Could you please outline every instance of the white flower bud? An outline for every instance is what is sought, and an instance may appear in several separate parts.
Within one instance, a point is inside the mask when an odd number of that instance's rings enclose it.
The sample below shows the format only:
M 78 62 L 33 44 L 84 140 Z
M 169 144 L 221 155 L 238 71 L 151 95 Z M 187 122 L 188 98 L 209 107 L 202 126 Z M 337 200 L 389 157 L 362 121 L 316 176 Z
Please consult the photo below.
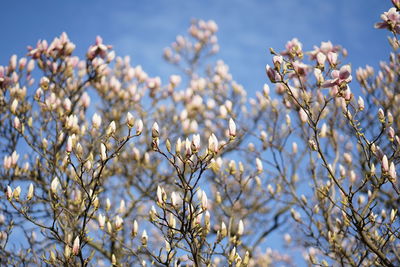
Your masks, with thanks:
M 152 138 L 158 138 L 159 136 L 159 127 L 157 123 L 158 122 L 154 122 L 153 126 L 152 127 Z
M 56 194 L 60 185 L 59 180 L 56 176 L 52 181 L 51 184 L 51 192 L 54 194 Z
M 116 131 L 116 125 L 115 121 L 111 121 L 111 122 L 108 127 L 106 131 L 106 135 L 110 136 L 113 135 Z
M 101 147 L 101 160 L 104 161 L 108 158 L 107 157 L 106 147 L 102 142 Z
M 256 158 L 256 168 L 258 173 L 262 173 L 263 169 L 263 165 L 261 160 L 258 158 Z
M 126 122 L 128 127 L 131 128 L 134 126 L 134 121 L 135 121 L 133 116 L 129 111 L 127 114 Z
M 235 138 L 236 136 L 236 125 L 232 118 L 229 121 L 229 134 L 231 138 Z
M 142 133 L 143 129 L 143 122 L 140 118 L 136 123 L 136 134 L 139 135 Z
M 92 124 L 93 128 L 98 129 L 100 127 L 102 120 L 102 118 L 96 113 L 95 112 L 92 118 Z
M 142 236 L 141 238 L 141 242 L 144 247 L 148 246 L 147 245 L 148 238 L 146 230 L 143 230 Z
M 31 182 L 28 189 L 27 198 L 28 201 L 31 200 L 34 194 L 34 186 Z
M 21 188 L 22 187 L 18 186 L 14 189 L 13 194 L 13 196 L 16 200 L 20 200 L 19 199 L 21 192 Z

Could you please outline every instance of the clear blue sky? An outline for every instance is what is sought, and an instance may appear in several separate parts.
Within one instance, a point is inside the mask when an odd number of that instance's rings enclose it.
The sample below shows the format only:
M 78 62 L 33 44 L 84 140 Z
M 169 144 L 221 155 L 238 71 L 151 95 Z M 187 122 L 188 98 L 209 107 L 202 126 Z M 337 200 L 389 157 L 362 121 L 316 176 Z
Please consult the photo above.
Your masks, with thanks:
M 0 20 L 1 29 L 0 46 L 0 65 L 6 65 L 11 54 L 26 55 L 26 45 L 35 45 L 38 39 L 51 40 L 65 31 L 76 45 L 78 55 L 83 56 L 89 45 L 93 43 L 96 36 L 101 35 L 107 44 L 112 44 L 117 54 L 121 56 L 130 55 L 132 65 L 141 64 L 150 75 L 159 75 L 164 78 L 177 71 L 162 60 L 163 49 L 175 40 L 176 34 L 186 34 L 190 20 L 194 18 L 215 20 L 219 26 L 218 36 L 221 50 L 217 57 L 228 63 L 235 79 L 246 87 L 249 95 L 253 95 L 255 90 L 260 90 L 267 79 L 264 66 L 272 61 L 268 52 L 269 46 L 281 51 L 287 41 L 295 37 L 299 38 L 305 50 L 310 50 L 313 46 L 329 40 L 334 44 L 342 44 L 349 52 L 348 62 L 352 62 L 353 70 L 366 64 L 377 66 L 380 60 L 387 60 L 389 49 L 386 38 L 387 32 L 373 28 L 374 23 L 378 21 L 381 13 L 388 10 L 391 5 L 390 0 L 226 0 L 200 0 L 196 1 L 182 0 L 155 0 L 145 1 L 123 0 L 119 1 L 91 0 L 32 0 L 16 1 L 2 1 Z
M 353 63 L 353 68 L 367 64 L 376 66 L 379 60 L 386 59 L 389 51 L 386 39 L 386 31 L 373 29 L 373 24 L 379 20 L 379 15 L 390 7 L 390 0 L 220 0 L 166 0 L 136 1 L 132 0 L 112 1 L 95 0 L 73 1 L 48 0 L 22 1 L 2 1 L 0 22 L 2 26 L 0 42 L 0 65 L 7 64 L 10 54 L 26 55 L 26 45 L 34 45 L 38 39 L 46 39 L 50 41 L 64 31 L 77 46 L 78 55 L 83 55 L 89 45 L 93 42 L 96 35 L 102 36 L 106 42 L 113 45 L 118 55 L 130 55 L 132 64 L 141 64 L 149 74 L 164 77 L 177 71 L 162 61 L 162 49 L 170 44 L 177 34 L 185 34 L 191 18 L 214 19 L 219 25 L 219 39 L 222 52 L 217 56 L 229 64 L 235 79 L 244 85 L 250 95 L 261 88 L 266 79 L 264 70 L 265 64 L 270 63 L 269 47 L 273 47 L 280 52 L 286 41 L 294 37 L 298 37 L 306 49 L 311 49 L 314 44 L 319 45 L 321 41 L 331 40 L 334 44 L 341 44 L 349 50 L 349 61 Z

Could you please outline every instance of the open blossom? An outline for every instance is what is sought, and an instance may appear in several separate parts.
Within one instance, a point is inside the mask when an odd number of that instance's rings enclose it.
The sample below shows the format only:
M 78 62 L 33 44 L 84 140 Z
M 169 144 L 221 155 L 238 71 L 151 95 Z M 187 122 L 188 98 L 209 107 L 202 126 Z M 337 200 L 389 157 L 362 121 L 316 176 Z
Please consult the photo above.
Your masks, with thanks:
M 388 10 L 388 11 L 383 13 L 381 16 L 382 22 L 379 22 L 375 24 L 375 28 L 384 29 L 386 29 L 385 28 L 398 34 L 400 33 L 400 15 L 398 11 L 397 11 L 395 7 L 393 7 Z
M 342 89 L 347 87 L 347 84 L 351 82 L 352 78 L 351 73 L 351 69 L 350 65 L 345 65 L 340 68 L 340 70 L 333 70 L 331 74 L 332 79 L 325 81 L 322 85 L 323 88 L 336 87 L 336 86 Z
M 281 53 L 283 55 L 292 57 L 295 56 L 302 57 L 302 44 L 297 38 L 293 38 L 293 39 L 287 42 L 285 46 L 286 50 Z

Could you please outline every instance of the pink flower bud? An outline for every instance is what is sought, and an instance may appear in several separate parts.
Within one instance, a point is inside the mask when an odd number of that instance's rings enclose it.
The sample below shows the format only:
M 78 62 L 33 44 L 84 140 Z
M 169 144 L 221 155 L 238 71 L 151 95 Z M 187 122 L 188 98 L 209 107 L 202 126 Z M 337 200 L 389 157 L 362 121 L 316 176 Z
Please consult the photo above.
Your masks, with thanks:
M 191 149 L 195 152 L 197 152 L 200 148 L 200 136 L 201 135 L 197 134 L 195 136 L 194 134 L 191 145 Z
M 17 66 L 17 57 L 15 54 L 11 56 L 9 64 L 9 68 L 10 72 L 15 70 Z
M 72 151 L 73 145 L 73 141 L 71 136 L 69 136 L 67 140 L 66 151 L 67 153 L 71 153 Z
M 142 133 L 143 129 L 143 122 L 140 118 L 136 123 L 136 134 L 139 135 Z
M 73 255 L 77 256 L 79 254 L 80 248 L 80 241 L 79 236 L 77 236 L 74 241 L 72 251 Z
M 21 125 L 20 121 L 18 117 L 14 117 L 13 124 L 13 125 L 16 130 L 21 131 Z
M 317 56 L 317 60 L 318 66 L 324 66 L 325 64 L 325 62 L 327 58 L 322 52 L 318 52 Z
M 280 78 L 280 74 L 269 66 L 268 64 L 266 67 L 266 71 L 267 75 L 272 83 L 275 83 L 281 80 Z
M 88 108 L 90 104 L 90 97 L 87 92 L 84 92 L 81 97 L 80 99 L 81 103 L 84 108 Z
M 396 170 L 395 166 L 393 162 L 391 162 L 389 170 L 389 179 L 393 182 L 395 182 L 397 178 Z
M 337 64 L 337 62 L 338 56 L 336 52 L 329 52 L 327 56 L 328 61 L 331 66 L 336 66 Z
M 3 166 L 5 170 L 9 170 L 12 166 L 12 161 L 11 156 L 5 156 L 3 162 Z
M 19 154 L 15 151 L 14 151 L 11 156 L 11 165 L 14 166 L 16 165 L 19 158 Z

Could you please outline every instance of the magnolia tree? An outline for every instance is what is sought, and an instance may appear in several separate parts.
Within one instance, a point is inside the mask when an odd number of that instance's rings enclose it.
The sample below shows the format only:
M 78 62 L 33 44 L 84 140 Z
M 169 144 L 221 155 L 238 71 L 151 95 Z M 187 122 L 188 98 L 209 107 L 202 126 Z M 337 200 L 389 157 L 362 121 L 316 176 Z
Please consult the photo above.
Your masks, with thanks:
M 347 50 L 325 41 L 311 51 L 303 51 L 302 44 L 296 39 L 289 41 L 282 53 L 271 49 L 272 63 L 265 68 L 274 94 L 266 83 L 255 98 L 247 99 L 245 89 L 235 81 L 223 60 L 212 64 L 209 58 L 218 52 L 217 25 L 212 21 L 194 21 L 189 28 L 189 37 L 178 36 L 173 44 L 164 50 L 164 57 L 182 74 L 172 75 L 164 84 L 159 77 L 151 77 L 139 66 L 132 66 L 128 57 L 120 57 L 98 37 L 83 59 L 73 55 L 75 46 L 64 33 L 50 43 L 44 40 L 29 48 L 26 57 L 12 56 L 7 66 L 0 66 L 0 144 L 3 164 L 0 170 L 0 185 L 4 193 L 0 198 L 0 265 L 113 266 L 264 266 L 277 263 L 291 265 L 303 258 L 308 265 L 363 266 L 400 266 L 399 184 L 395 173 L 399 162 L 400 90 L 400 57 L 398 53 L 400 26 L 400 2 L 392 0 L 395 7 L 384 13 L 376 27 L 390 30 L 389 42 L 393 50 L 387 62 L 381 62 L 379 71 L 369 67 L 356 69 L 354 80 L 350 64 L 344 64 Z M 273 246 L 281 238 L 281 246 Z

